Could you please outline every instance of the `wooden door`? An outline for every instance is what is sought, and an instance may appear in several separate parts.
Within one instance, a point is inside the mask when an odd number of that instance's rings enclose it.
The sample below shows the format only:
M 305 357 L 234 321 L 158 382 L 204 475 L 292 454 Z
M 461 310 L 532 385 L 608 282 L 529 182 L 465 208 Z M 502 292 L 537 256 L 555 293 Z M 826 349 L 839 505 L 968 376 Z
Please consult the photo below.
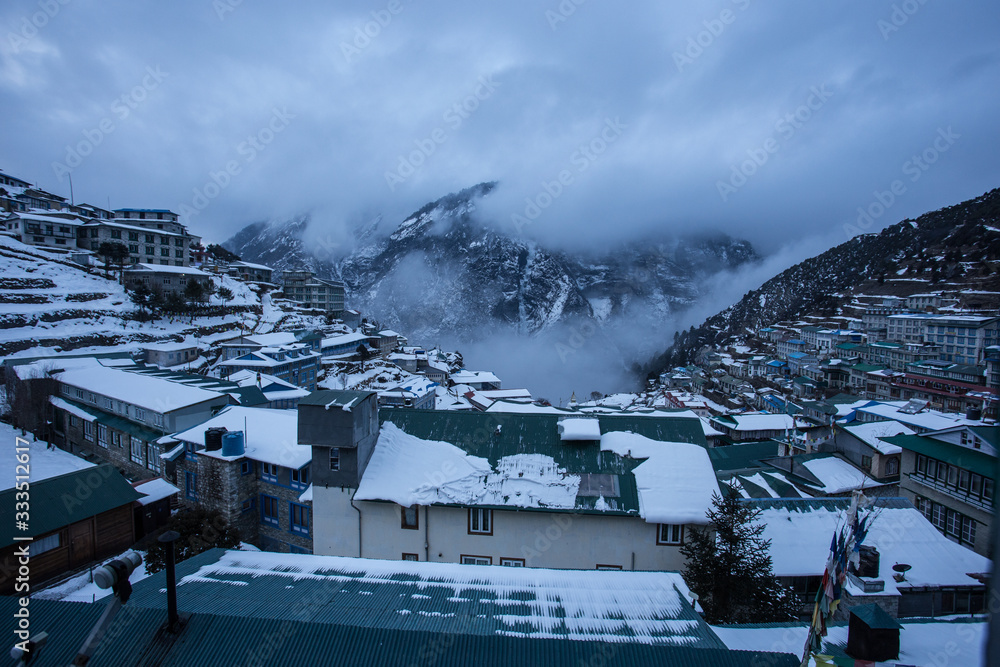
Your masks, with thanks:
M 70 551 L 70 567 L 71 569 L 81 566 L 94 560 L 94 546 L 92 526 L 93 520 L 91 519 L 71 525 L 69 529 Z

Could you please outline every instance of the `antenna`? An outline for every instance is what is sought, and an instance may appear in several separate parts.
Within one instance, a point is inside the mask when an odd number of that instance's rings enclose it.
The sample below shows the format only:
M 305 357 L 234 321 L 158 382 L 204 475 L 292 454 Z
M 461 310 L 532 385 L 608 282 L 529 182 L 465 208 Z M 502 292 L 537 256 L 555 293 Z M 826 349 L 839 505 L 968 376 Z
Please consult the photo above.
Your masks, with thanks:
M 68 175 L 71 194 L 71 206 L 75 205 L 75 201 L 73 191 L 73 187 L 72 176 L 70 172 Z

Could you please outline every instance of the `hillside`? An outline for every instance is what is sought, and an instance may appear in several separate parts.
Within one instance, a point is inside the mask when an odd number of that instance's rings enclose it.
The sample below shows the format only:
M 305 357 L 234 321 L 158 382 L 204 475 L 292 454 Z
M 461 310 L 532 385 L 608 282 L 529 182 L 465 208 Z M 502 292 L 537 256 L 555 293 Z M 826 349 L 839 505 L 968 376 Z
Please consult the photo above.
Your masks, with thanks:
M 742 336 L 768 324 L 786 320 L 797 321 L 809 317 L 828 317 L 842 314 L 855 298 L 883 295 L 903 296 L 935 290 L 954 292 L 966 308 L 994 307 L 1000 284 L 1000 190 L 995 189 L 977 198 L 897 223 L 877 233 L 861 235 L 786 270 L 743 296 L 739 302 L 708 319 L 699 326 L 677 334 L 673 345 L 649 363 L 644 370 L 650 374 L 688 362 L 701 347 L 739 340 Z
M 297 313 L 294 309 L 272 301 L 269 295 L 260 296 L 243 283 L 228 277 L 214 277 L 215 285 L 228 287 L 235 296 L 224 305 L 217 297 L 212 296 L 201 313 L 193 317 L 164 317 L 151 321 L 140 321 L 136 307 L 114 276 L 106 277 L 101 270 L 82 266 L 69 261 L 67 252 L 27 245 L 0 234 L 0 357 L 38 355 L 71 350 L 133 349 L 143 342 L 196 338 L 238 329 L 242 320 L 252 329 L 263 332 L 270 331 L 279 324 L 312 324 L 316 318 Z
M 402 221 L 391 233 L 379 236 L 374 224 L 356 232 L 357 244 L 351 253 L 336 256 L 322 248 L 307 247 L 302 238 L 310 221 L 308 217 L 250 225 L 223 244 L 246 260 L 283 268 L 307 266 L 323 276 L 345 281 L 349 304 L 422 339 L 444 335 L 469 340 L 497 331 L 534 335 L 563 323 L 584 320 L 600 325 L 633 322 L 639 313 L 652 322 L 669 319 L 704 296 L 701 291 L 707 277 L 758 259 L 749 243 L 723 236 L 654 238 L 602 250 L 589 255 L 565 253 L 488 224 L 477 216 L 477 203 L 493 191 L 495 183 L 484 183 L 431 202 Z

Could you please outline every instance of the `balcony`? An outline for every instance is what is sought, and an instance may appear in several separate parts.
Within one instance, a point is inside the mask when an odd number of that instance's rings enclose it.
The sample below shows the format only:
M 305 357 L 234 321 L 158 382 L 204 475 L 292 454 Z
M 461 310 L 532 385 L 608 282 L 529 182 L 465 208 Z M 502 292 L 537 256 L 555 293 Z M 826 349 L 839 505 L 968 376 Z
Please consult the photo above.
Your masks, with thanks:
M 983 500 L 978 496 L 971 493 L 959 490 L 937 480 L 915 472 L 906 474 L 908 478 L 926 487 L 931 488 L 950 497 L 965 503 L 970 506 L 988 512 L 993 512 L 993 504 Z

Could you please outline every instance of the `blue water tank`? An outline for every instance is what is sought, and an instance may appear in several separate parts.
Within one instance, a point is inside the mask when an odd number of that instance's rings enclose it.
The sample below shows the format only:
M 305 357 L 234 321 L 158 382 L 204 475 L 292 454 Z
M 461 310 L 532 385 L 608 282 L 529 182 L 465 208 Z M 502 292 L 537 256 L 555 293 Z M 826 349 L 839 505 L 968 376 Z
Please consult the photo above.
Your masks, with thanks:
M 222 449 L 221 454 L 225 457 L 242 456 L 245 452 L 244 439 L 244 435 L 243 431 L 234 431 L 223 434 L 222 439 Z

